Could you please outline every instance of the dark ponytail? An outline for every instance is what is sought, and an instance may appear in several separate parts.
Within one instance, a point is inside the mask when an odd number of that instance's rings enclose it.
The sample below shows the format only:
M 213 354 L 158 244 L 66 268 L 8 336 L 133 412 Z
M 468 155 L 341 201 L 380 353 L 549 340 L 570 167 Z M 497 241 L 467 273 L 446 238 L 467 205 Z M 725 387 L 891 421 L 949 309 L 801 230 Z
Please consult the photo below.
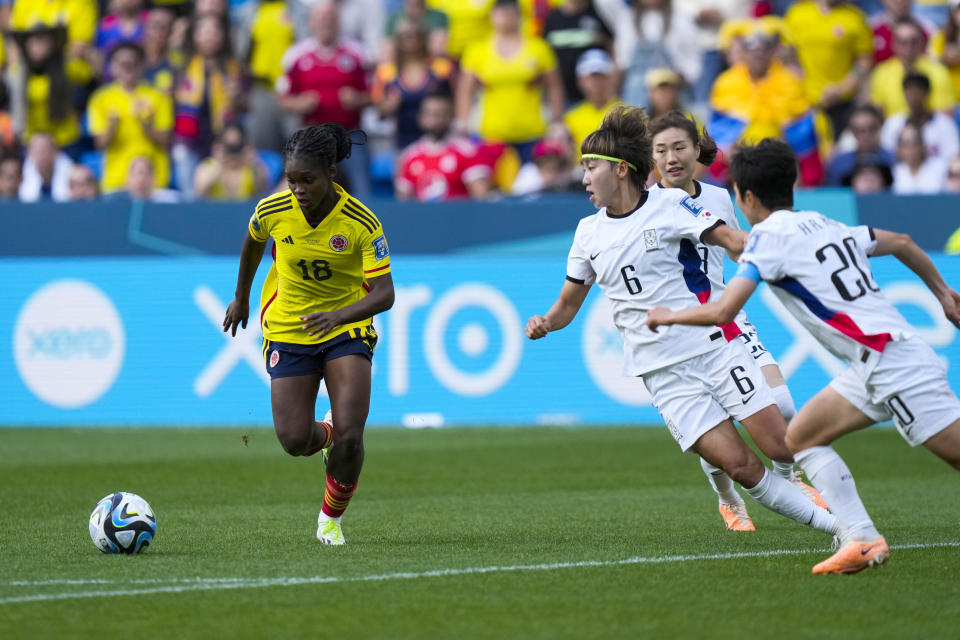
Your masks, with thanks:
M 692 144 L 701 148 L 697 161 L 706 166 L 712 165 L 718 153 L 717 145 L 705 128 L 700 129 L 695 121 L 678 111 L 674 110 L 652 122 L 650 126 L 651 138 L 671 128 L 677 128 L 682 130 L 688 135 Z
M 347 131 L 343 126 L 337 123 L 325 123 L 320 125 L 311 125 L 295 132 L 287 141 L 282 152 L 284 162 L 293 157 L 304 159 L 315 166 L 325 167 L 336 164 L 350 157 L 352 144 L 366 144 L 366 134 L 360 130 Z M 359 137 L 356 141 L 352 138 L 355 134 Z
M 581 154 L 596 154 L 621 159 L 633 165 L 637 168 L 628 172 L 629 178 L 641 191 L 645 190 L 646 180 L 653 168 L 652 147 L 652 139 L 649 134 L 647 118 L 643 108 L 632 106 L 622 105 L 612 109 L 604 118 L 600 127 L 586 137 L 581 145 Z

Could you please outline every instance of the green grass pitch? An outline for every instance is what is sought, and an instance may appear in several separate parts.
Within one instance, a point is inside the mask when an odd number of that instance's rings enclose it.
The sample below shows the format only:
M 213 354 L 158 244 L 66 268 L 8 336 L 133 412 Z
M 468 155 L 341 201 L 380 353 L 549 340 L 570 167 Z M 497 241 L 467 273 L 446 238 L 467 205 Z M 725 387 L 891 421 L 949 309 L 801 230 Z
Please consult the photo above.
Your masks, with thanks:
M 366 465 L 357 494 L 344 519 L 347 547 L 324 547 L 313 538 L 322 492 L 322 461 L 286 457 L 270 430 L 202 429 L 0 429 L 0 638 L 456 638 L 960 638 L 960 476 L 924 449 L 910 449 L 891 428 L 875 428 L 844 439 L 836 446 L 852 468 L 865 503 L 894 550 L 888 566 L 851 576 L 811 576 L 811 566 L 828 555 L 829 539 L 747 501 L 758 531 L 741 535 L 725 531 L 695 457 L 681 454 L 664 428 L 485 428 L 418 431 L 369 429 Z M 159 516 L 159 534 L 143 556 L 106 556 L 95 549 L 87 532 L 87 517 L 99 498 L 118 489 L 145 496 Z

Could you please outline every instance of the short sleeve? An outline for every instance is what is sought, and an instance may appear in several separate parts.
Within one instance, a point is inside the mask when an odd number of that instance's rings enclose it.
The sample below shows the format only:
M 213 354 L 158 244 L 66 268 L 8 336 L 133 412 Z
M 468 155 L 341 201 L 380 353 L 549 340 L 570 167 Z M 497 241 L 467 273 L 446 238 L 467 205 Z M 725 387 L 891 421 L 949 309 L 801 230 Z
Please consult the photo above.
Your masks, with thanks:
M 534 50 L 539 72 L 548 72 L 557 68 L 557 60 L 556 55 L 544 39 L 536 38 Z
M 481 76 L 481 68 L 483 55 L 484 43 L 473 43 L 466 47 L 461 59 L 461 69 L 479 77 Z
M 750 263 L 757 269 L 760 279 L 767 281 L 779 281 L 784 275 L 784 252 L 780 249 L 776 235 L 754 229 L 748 236 L 746 247 L 738 260 L 739 264 Z
M 269 239 L 270 235 L 269 231 L 270 219 L 259 220 L 257 212 L 255 210 L 249 221 L 248 228 L 251 237 L 260 242 L 265 242 Z
M 873 31 L 869 26 L 864 16 L 859 11 L 855 17 L 856 25 L 854 37 L 854 51 L 857 56 L 872 54 L 874 53 Z
M 154 127 L 157 131 L 164 132 L 173 130 L 173 116 L 174 110 L 171 98 L 158 91 L 155 94 L 155 104 Z
M 857 245 L 868 255 L 872 255 L 876 248 L 877 242 L 873 228 L 865 225 L 858 225 L 860 226 L 850 227 L 850 232 Z
M 583 221 L 581 222 L 576 231 L 573 243 L 568 255 L 566 279 L 577 284 L 592 285 L 596 280 L 596 274 L 591 263 L 588 249 L 585 245 L 585 234 Z
M 391 272 L 389 253 L 389 248 L 381 227 L 375 234 L 364 233 L 361 245 L 362 251 L 362 261 L 364 278 L 368 279 L 385 275 Z
M 90 134 L 96 136 L 104 133 L 107 129 L 107 111 L 103 94 L 100 90 L 93 95 L 88 104 L 87 113 L 88 127 Z
M 720 215 L 711 212 L 688 195 L 684 195 L 679 201 L 675 201 L 677 206 L 673 207 L 675 227 L 680 236 L 687 238 L 698 244 L 704 232 L 724 222 Z M 675 197 L 672 193 L 666 197 Z

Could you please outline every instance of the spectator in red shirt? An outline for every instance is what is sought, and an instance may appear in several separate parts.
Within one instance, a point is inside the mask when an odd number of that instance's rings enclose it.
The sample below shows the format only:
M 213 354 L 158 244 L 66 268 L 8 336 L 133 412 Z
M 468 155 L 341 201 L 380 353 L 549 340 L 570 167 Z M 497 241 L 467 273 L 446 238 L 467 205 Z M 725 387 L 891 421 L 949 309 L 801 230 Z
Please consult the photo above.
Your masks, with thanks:
M 911 19 L 921 26 L 923 32 L 922 37 L 922 50 L 926 51 L 928 40 L 937 28 L 924 20 L 920 19 L 912 13 L 912 0 L 883 0 L 884 12 L 871 21 L 874 37 L 874 63 L 880 63 L 894 56 L 892 45 L 893 39 L 893 27 L 899 20 Z
M 283 109 L 301 116 L 304 125 L 332 122 L 340 124 L 349 130 L 359 127 L 361 111 L 371 103 L 362 45 L 340 36 L 338 3 L 334 0 L 319 0 L 310 8 L 309 25 L 312 36 L 296 44 L 285 53 L 282 62 L 284 73 L 276 82 L 280 105 Z M 344 170 L 347 180 L 343 186 L 352 194 L 361 199 L 370 195 L 369 154 L 365 146 L 353 144 L 351 157 L 338 165 Z
M 451 134 L 454 112 L 453 99 L 449 87 L 441 87 L 427 95 L 420 104 L 419 123 L 425 134 L 405 150 L 400 159 L 397 177 L 395 181 L 396 197 L 401 200 L 436 201 L 469 198 L 481 198 L 491 190 L 492 167 L 480 160 L 479 147 L 467 138 Z

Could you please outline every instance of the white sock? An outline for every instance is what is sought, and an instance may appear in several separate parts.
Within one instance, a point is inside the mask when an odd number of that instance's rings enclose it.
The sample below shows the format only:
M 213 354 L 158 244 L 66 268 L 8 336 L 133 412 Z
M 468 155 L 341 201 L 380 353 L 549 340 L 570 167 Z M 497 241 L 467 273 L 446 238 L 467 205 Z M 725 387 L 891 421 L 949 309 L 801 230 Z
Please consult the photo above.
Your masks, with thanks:
M 777 475 L 785 478 L 789 480 L 792 478 L 794 470 L 794 463 L 789 463 L 772 460 L 773 472 Z
M 728 504 L 732 504 L 740 502 L 741 498 L 734 488 L 733 482 L 730 478 L 723 470 L 712 465 L 704 459 L 700 458 L 701 466 L 709 482 L 714 490 L 717 494 L 720 502 Z
M 784 384 L 771 389 L 778 407 L 785 420 L 788 422 L 796 415 L 796 408 L 788 387 Z
M 799 488 L 783 478 L 766 470 L 763 477 L 753 488 L 745 488 L 748 494 L 766 507 L 789 518 L 823 532 L 833 535 L 839 534 L 840 526 L 836 517 L 829 512 L 817 506 L 806 498 Z
M 879 535 L 857 492 L 855 482 L 849 469 L 840 456 L 829 446 L 816 446 L 801 451 L 794 457 L 806 473 L 810 481 L 819 491 L 832 512 L 836 515 L 844 530 L 844 541 L 851 539 L 876 539 Z

